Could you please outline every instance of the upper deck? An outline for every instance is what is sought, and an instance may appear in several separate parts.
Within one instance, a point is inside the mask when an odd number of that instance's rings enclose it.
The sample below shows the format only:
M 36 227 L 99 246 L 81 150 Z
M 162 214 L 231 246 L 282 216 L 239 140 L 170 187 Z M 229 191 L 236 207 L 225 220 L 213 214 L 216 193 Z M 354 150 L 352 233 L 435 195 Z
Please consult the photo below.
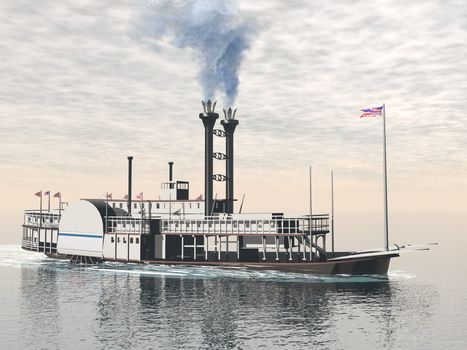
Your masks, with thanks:
M 203 219 L 185 219 L 181 218 L 161 220 L 161 233 L 168 235 L 190 235 L 194 236 L 198 235 L 241 236 L 297 236 L 325 234 L 329 233 L 329 215 L 325 214 L 312 216 L 312 221 L 308 216 L 291 218 L 287 217 L 275 217 L 264 219 L 246 219 L 232 218 L 227 216 L 211 217 Z

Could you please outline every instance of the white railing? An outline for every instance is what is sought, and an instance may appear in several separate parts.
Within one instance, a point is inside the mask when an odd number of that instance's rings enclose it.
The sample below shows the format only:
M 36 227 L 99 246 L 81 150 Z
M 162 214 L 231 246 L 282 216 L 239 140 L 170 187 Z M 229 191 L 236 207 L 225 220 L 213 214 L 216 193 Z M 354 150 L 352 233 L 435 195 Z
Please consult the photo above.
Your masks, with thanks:
M 149 221 L 145 219 L 135 218 L 130 217 L 126 216 L 109 216 L 107 220 L 107 232 L 110 233 L 140 234 L 149 234 L 150 228 Z
M 309 217 L 287 218 L 280 217 L 280 218 L 253 220 L 249 219 L 242 220 L 214 217 L 196 220 L 186 219 L 165 219 L 161 220 L 161 234 L 211 235 L 256 235 L 265 236 L 269 235 L 300 236 L 305 235 L 310 233 L 310 222 Z M 329 232 L 329 215 L 317 215 L 312 217 L 312 234 L 324 234 Z
M 28 239 L 23 239 L 22 242 L 22 248 L 30 250 L 37 250 L 37 242 L 33 242 L 32 240 Z
M 44 228 L 58 228 L 60 217 L 58 214 L 53 213 L 49 212 L 29 211 L 25 211 L 23 224 L 27 226 L 33 226 L 38 227 L 40 226 Z

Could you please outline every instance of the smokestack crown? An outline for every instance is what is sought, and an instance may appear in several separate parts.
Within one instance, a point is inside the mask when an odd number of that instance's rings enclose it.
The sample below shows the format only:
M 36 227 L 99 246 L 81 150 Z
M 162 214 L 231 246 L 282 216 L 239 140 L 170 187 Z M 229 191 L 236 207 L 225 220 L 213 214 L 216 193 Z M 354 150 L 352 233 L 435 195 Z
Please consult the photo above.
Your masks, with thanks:
M 215 108 L 217 101 L 211 102 L 211 99 L 206 102 L 202 101 L 203 108 L 204 112 L 199 114 L 199 118 L 202 119 L 205 128 L 212 129 L 214 126 L 217 118 L 218 119 L 219 118 L 219 114 L 215 113 Z
M 227 109 L 229 110 L 223 109 L 224 115 L 224 120 L 221 120 L 221 124 L 222 124 L 226 133 L 227 134 L 231 134 L 234 132 L 236 127 L 239 123 L 239 122 L 235 117 L 237 110 L 238 109 L 232 110 L 232 108 Z
M 228 120 L 235 119 L 235 114 L 236 116 L 237 109 L 233 110 L 231 109 L 233 108 L 228 108 L 228 110 L 224 109 L 223 110 L 225 119 Z
M 215 113 L 215 109 L 217 102 L 218 101 L 214 101 L 214 103 L 211 102 L 211 100 L 206 101 L 208 102 L 201 101 L 203 106 L 204 113 Z

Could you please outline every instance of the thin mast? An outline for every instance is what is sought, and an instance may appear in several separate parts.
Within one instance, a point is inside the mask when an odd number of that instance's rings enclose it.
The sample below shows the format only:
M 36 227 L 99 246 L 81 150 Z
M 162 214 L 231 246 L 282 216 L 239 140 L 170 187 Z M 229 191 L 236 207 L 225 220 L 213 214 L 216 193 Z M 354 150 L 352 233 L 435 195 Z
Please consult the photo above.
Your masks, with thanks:
M 144 220 L 143 222 L 144 208 L 144 204 L 143 200 L 144 196 L 142 191 L 140 194 L 141 198 L 140 207 L 141 211 L 140 226 L 140 233 L 142 236 L 143 232 L 143 226 Z
M 108 204 L 109 194 L 110 193 L 106 192 L 105 210 L 105 230 L 104 234 L 108 233 Z
M 385 110 L 386 112 L 385 104 L 383 104 L 383 114 L 382 112 L 383 120 L 383 142 L 384 164 L 384 226 L 384 248 L 387 252 L 389 250 L 388 235 L 388 204 L 387 191 L 388 193 L 387 184 L 387 171 L 386 136 L 386 115 Z
M 244 202 L 245 196 L 245 195 L 244 193 L 242 199 L 241 204 L 239 210 L 239 214 L 241 214 Z
M 39 224 L 38 240 L 37 249 L 38 253 L 40 250 L 40 239 L 42 227 L 42 216 L 43 204 L 42 206 L 43 193 L 41 189 L 40 194 L 40 207 Z M 45 247 L 44 250 L 45 252 Z
M 335 256 L 334 239 L 334 231 L 335 233 L 334 226 L 334 180 L 333 171 L 331 171 L 331 227 L 332 233 L 331 237 L 332 241 L 332 253 L 333 257 Z
M 61 191 L 59 194 L 59 221 L 61 218 L 61 212 L 62 206 L 61 195 Z
M 310 260 L 311 262 L 313 258 L 312 253 L 312 247 L 313 243 L 312 234 L 312 168 L 310 165 L 309 170 L 309 215 L 310 219 L 309 226 L 309 230 L 310 250 L 309 254 L 310 256 Z

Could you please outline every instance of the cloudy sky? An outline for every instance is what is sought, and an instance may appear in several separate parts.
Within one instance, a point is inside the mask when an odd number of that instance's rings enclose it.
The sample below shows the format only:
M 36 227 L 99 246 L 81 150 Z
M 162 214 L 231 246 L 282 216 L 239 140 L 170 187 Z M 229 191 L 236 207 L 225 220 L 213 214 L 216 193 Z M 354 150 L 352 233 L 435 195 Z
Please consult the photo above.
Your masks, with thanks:
M 238 198 L 246 192 L 245 208 L 252 211 L 306 212 L 308 207 L 307 167 L 313 165 L 315 206 L 320 211 L 329 211 L 329 171 L 335 170 L 340 230 L 365 233 L 382 227 L 382 127 L 380 119 L 359 119 L 359 109 L 386 103 L 387 113 L 391 217 L 403 227 L 400 215 L 417 214 L 421 221 L 435 213 L 467 215 L 467 59 L 467 1 L 281 1 L 239 1 L 238 17 L 255 20 L 257 33 L 244 57 L 239 73 L 240 84 L 236 104 L 240 124 L 236 133 L 236 190 Z M 167 39 L 157 52 L 135 38 L 132 31 L 140 7 L 136 1 L 47 1 L 5 0 L 0 3 L 0 121 L 1 193 L 9 199 L 1 204 L 2 222 L 6 222 L 1 241 L 15 241 L 20 234 L 21 210 L 38 206 L 33 193 L 42 190 L 61 191 L 67 200 L 98 196 L 107 191 L 123 197 L 126 184 L 126 155 L 135 156 L 135 192 L 144 191 L 146 197 L 157 198 L 160 182 L 167 177 L 166 161 L 175 160 L 175 177 L 192 180 L 192 197 L 202 193 L 203 163 L 203 130 L 198 116 L 202 92 L 197 79 L 198 59 L 192 51 L 173 47 Z M 363 228 L 360 223 L 372 217 L 369 228 Z M 216 143 L 216 151 L 223 151 L 222 143 Z M 216 172 L 224 171 L 219 161 Z M 215 189 L 222 197 L 222 185 Z M 223 97 L 219 95 L 219 105 L 223 107 Z

